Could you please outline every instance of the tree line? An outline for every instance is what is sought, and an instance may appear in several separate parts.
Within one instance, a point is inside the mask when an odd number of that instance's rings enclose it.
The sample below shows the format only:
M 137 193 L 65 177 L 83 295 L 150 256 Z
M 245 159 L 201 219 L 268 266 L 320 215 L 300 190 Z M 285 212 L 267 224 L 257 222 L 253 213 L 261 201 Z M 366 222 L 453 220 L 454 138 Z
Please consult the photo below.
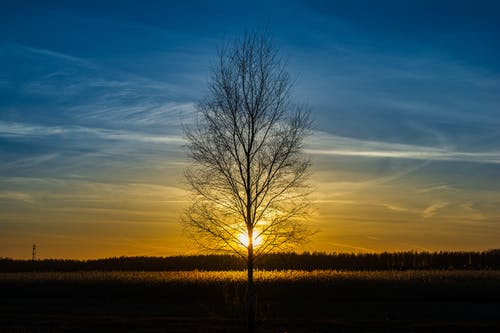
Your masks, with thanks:
M 265 255 L 256 262 L 256 269 L 267 270 L 358 270 L 363 271 L 380 270 L 473 269 L 500 269 L 500 249 L 477 252 L 453 251 L 427 252 L 416 252 L 412 251 L 400 252 L 366 253 L 326 253 L 322 252 L 286 253 L 275 253 Z M 83 260 L 55 259 L 31 260 L 19 260 L 7 258 L 0 258 L 0 272 L 59 271 L 177 271 L 205 270 L 210 271 L 235 270 L 246 270 L 246 263 L 241 257 L 230 255 L 212 255 L 173 256 L 169 257 L 117 257 L 101 259 Z

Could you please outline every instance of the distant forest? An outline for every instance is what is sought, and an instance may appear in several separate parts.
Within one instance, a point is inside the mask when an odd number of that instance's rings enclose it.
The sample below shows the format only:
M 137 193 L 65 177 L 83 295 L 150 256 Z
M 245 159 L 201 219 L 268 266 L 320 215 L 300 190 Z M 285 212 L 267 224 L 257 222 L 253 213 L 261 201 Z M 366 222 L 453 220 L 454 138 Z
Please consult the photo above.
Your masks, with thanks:
M 260 259 L 256 264 L 256 268 L 262 270 L 357 270 L 362 271 L 379 270 L 474 269 L 500 269 L 500 249 L 481 252 L 414 252 L 374 253 L 362 254 L 307 252 L 301 254 L 293 253 L 284 253 L 270 254 Z M 245 264 L 241 258 L 229 255 L 195 255 L 193 256 L 152 257 L 119 257 L 90 260 L 47 259 L 39 260 L 18 260 L 6 258 L 0 258 L 0 272 L 59 271 L 182 271 L 201 270 L 208 271 L 231 270 L 245 270 Z

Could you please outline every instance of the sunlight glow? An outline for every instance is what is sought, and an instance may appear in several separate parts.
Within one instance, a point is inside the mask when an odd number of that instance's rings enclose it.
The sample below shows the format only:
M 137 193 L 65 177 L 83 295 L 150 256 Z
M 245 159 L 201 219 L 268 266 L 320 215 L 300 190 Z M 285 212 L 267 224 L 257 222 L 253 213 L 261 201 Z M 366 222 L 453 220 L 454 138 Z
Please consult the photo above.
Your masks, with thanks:
M 238 236 L 239 241 L 246 247 L 248 247 L 249 243 L 249 238 L 247 233 L 245 231 Z M 262 243 L 262 241 L 261 237 L 255 237 L 255 233 L 254 232 L 253 239 L 253 246 L 256 247 Z

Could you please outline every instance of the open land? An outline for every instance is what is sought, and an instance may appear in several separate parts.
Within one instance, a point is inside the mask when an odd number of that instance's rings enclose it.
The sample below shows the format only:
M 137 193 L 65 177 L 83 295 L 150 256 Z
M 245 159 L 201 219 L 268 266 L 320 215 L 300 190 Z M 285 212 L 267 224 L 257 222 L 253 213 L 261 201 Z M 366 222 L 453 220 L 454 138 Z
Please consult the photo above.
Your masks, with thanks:
M 500 270 L 369 271 L 256 271 L 257 305 L 257 332 L 496 332 L 500 332 Z M 0 273 L 0 332 L 245 332 L 245 272 L 214 272 L 190 271 L 186 272 L 44 272 Z

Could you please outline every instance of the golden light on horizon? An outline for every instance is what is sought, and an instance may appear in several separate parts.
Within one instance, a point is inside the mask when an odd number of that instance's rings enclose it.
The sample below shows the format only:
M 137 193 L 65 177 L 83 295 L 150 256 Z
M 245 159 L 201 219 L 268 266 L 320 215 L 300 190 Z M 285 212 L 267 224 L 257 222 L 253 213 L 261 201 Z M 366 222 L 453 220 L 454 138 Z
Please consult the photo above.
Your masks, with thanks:
M 247 232 L 242 232 L 238 237 L 239 241 L 244 247 L 248 247 L 250 239 L 250 238 Z M 254 247 L 255 247 L 259 246 L 262 242 L 262 237 L 256 236 L 256 233 L 254 233 L 252 237 L 252 242 Z

